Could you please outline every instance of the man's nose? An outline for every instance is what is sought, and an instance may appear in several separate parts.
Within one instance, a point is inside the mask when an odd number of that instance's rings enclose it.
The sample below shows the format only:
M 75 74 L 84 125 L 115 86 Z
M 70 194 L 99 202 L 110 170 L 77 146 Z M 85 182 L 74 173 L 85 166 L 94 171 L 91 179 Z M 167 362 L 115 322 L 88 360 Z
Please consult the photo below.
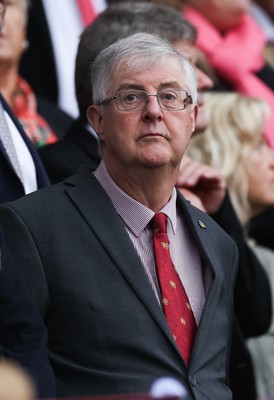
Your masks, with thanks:
M 157 95 L 151 94 L 152 95 L 148 95 L 147 100 L 144 106 L 143 112 L 143 116 L 147 119 L 155 119 L 162 118 L 163 114 L 163 111 L 159 104 Z

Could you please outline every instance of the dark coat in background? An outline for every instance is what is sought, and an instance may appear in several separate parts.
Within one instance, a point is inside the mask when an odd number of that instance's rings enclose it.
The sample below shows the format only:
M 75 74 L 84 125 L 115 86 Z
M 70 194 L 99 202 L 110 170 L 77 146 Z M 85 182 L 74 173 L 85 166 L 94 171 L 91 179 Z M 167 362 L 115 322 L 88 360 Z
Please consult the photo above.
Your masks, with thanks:
M 6 359 L 20 365 L 31 377 L 37 389 L 38 398 L 50 398 L 55 396 L 55 379 L 47 355 L 47 332 L 39 313 L 29 293 L 19 270 L 15 264 L 7 247 L 4 238 L 2 230 L 0 228 L 0 248 L 1 252 L 0 265 L 0 359 Z

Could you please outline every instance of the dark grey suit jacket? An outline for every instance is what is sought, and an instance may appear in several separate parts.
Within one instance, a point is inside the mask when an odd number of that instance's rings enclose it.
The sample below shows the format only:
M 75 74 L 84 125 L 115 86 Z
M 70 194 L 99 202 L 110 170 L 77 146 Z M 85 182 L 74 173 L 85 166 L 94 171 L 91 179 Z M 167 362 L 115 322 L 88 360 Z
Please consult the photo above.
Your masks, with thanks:
M 179 195 L 178 206 L 206 265 L 213 270 L 214 276 L 194 343 L 189 369 L 187 369 L 174 341 L 164 316 L 146 276 L 144 269 L 127 233 L 109 198 L 88 168 L 84 167 L 63 182 L 0 207 L 0 220 L 15 258 L 23 268 L 24 275 L 48 328 L 50 358 L 56 375 L 58 396 L 139 392 L 146 392 L 155 379 L 162 376 L 171 376 L 182 382 L 190 392 L 190 399 L 217 399 L 228 400 L 233 397 L 227 385 L 227 374 L 233 311 L 233 290 L 237 268 L 238 254 L 234 242 L 209 216 L 192 206 Z M 206 224 L 206 230 L 200 226 L 199 220 Z

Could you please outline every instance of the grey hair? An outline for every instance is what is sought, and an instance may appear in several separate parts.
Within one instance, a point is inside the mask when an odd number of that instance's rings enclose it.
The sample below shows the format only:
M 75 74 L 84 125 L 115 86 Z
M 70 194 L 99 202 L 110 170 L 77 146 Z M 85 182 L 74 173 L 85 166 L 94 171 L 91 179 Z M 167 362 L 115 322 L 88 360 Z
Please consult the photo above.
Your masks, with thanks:
M 77 52 L 75 72 L 75 83 L 76 95 L 81 119 L 86 122 L 86 111 L 92 100 L 92 94 L 90 86 L 86 84 L 90 81 L 90 66 L 100 50 L 123 38 L 136 33 L 145 32 L 158 35 L 173 44 L 179 41 L 183 41 L 193 45 L 196 40 L 196 30 L 187 20 L 182 17 L 182 13 L 175 10 L 167 6 L 154 3 L 130 1 L 124 1 L 120 3 L 108 6 L 105 11 L 99 14 L 92 24 L 89 25 L 83 32 L 81 36 Z
M 191 96 L 194 104 L 197 102 L 197 82 L 196 73 L 192 65 L 187 58 L 183 56 L 167 41 L 156 35 L 145 33 L 137 33 L 118 41 L 99 52 L 91 67 L 91 81 L 93 97 L 93 104 L 99 103 L 106 97 L 112 85 L 115 74 L 121 66 L 125 67 L 134 72 L 149 70 L 155 66 L 159 67 L 171 58 L 178 61 L 182 68 L 182 76 L 184 80 L 182 84 Z

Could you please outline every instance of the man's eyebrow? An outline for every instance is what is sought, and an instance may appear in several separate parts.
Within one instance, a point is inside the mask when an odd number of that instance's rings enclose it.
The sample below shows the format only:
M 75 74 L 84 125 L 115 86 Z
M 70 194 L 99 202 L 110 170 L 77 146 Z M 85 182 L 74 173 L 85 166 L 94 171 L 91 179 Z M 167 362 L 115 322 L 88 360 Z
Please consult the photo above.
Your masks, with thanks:
M 128 90 L 132 89 L 139 90 L 144 90 L 144 85 L 138 84 L 132 84 L 126 83 L 128 84 L 124 84 L 120 86 L 119 86 L 117 91 L 124 90 Z
M 138 90 L 144 90 L 145 92 L 145 88 L 144 85 L 140 84 L 131 84 L 127 83 L 129 84 L 124 84 L 120 86 L 119 86 L 117 91 L 124 90 L 129 90 L 133 89 Z M 158 88 L 158 90 L 165 89 L 163 88 L 168 88 L 181 89 L 181 85 L 179 85 L 178 81 L 168 81 L 170 82 L 161 83 Z
M 178 81 L 171 81 L 169 82 L 168 82 L 160 84 L 159 89 L 170 88 L 179 89 L 182 87 L 180 86 Z

